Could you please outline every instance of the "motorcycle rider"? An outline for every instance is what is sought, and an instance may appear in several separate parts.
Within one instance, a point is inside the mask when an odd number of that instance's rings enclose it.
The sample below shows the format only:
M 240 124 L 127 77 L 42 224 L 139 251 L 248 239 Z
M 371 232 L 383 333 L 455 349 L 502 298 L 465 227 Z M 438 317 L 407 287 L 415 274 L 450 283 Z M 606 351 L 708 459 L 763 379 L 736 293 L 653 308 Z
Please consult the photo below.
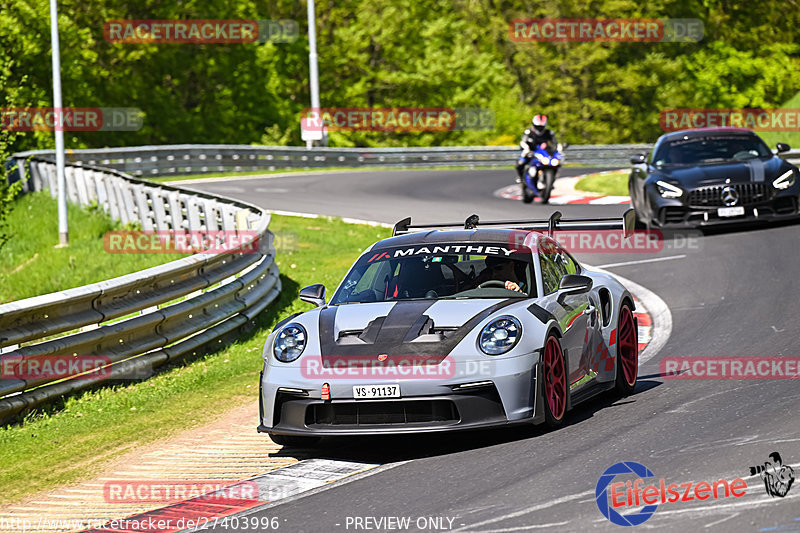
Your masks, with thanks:
M 522 151 L 516 169 L 518 176 L 517 183 L 523 182 L 523 169 L 536 148 L 543 143 L 553 146 L 557 145 L 556 137 L 553 131 L 547 128 L 547 116 L 543 114 L 536 114 L 532 119 L 532 127 L 524 131 L 520 145 Z

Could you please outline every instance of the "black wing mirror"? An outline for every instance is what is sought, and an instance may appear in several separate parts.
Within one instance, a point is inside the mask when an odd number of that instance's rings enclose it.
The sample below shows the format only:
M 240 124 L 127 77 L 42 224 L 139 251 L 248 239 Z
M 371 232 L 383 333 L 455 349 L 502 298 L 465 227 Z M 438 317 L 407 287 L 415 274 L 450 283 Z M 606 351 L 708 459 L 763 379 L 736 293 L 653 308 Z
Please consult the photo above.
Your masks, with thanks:
M 630 159 L 631 164 L 636 165 L 645 163 L 646 158 L 644 154 L 637 154 L 633 156 Z
M 781 153 L 789 151 L 791 148 L 789 144 L 781 142 L 776 143 L 777 153 Z
M 326 304 L 325 297 L 325 287 L 321 284 L 315 284 L 302 288 L 299 294 L 299 297 L 302 301 L 321 307 Z
M 568 274 L 563 276 L 559 284 L 558 295 L 559 302 L 565 295 L 580 294 L 590 291 L 593 285 L 593 280 L 589 277 L 581 275 L 572 274 Z

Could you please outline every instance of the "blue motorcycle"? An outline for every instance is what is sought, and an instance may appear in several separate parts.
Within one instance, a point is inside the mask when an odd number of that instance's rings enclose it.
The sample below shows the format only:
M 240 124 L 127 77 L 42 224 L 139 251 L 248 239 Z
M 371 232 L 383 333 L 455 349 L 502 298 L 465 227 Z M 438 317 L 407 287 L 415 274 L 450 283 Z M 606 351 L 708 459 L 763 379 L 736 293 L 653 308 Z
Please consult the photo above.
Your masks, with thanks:
M 520 156 L 520 163 L 525 163 L 522 185 L 522 202 L 527 203 L 532 203 L 535 197 L 540 196 L 543 204 L 548 204 L 553 186 L 557 176 L 557 172 L 562 162 L 563 157 L 560 146 L 553 148 L 545 143 L 541 143 L 533 152 L 525 151 Z

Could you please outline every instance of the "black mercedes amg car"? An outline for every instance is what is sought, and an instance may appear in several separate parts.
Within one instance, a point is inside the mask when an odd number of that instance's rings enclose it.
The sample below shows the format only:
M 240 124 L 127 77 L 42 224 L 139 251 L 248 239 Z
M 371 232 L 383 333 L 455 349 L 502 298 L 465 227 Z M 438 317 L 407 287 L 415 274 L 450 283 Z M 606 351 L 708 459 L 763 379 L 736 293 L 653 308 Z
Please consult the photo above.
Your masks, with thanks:
M 695 226 L 756 220 L 772 220 L 792 217 L 798 215 L 798 199 L 800 192 L 797 167 L 779 157 L 753 131 L 742 128 L 707 128 L 673 132 L 663 135 L 658 139 L 649 155 L 637 154 L 631 158 L 632 168 L 629 179 L 629 191 L 638 222 L 647 226 L 669 227 L 680 226 Z M 786 143 L 777 143 L 777 153 L 787 152 L 790 148 Z

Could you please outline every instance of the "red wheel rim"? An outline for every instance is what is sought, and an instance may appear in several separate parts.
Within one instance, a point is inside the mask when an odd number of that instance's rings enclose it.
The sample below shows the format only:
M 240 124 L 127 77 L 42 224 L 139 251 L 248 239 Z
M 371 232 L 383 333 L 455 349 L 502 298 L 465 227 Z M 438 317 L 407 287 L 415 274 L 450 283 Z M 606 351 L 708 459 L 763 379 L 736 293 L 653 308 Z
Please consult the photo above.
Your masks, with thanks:
M 544 359 L 545 396 L 552 416 L 557 420 L 561 419 L 564 413 L 566 405 L 566 380 L 564 364 L 562 353 L 560 346 L 555 338 L 550 336 L 545 344 Z
M 618 353 L 625 380 L 631 386 L 635 385 L 637 379 L 638 363 L 638 353 L 637 334 L 632 314 L 629 308 L 625 305 L 621 310 L 619 322 L 618 343 Z

